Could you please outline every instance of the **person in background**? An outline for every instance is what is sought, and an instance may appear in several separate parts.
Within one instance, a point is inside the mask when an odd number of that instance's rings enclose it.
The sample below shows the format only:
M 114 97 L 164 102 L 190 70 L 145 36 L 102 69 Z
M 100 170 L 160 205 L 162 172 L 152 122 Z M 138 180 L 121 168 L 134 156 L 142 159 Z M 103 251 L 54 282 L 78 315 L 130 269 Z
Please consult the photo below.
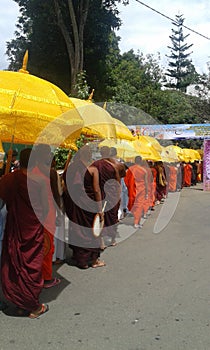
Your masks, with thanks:
M 124 180 L 126 185 L 128 189 L 128 195 L 129 199 L 128 204 L 128 208 L 134 216 L 134 228 L 142 228 L 141 220 L 144 208 L 144 201 L 148 199 L 148 185 L 147 172 L 144 168 L 144 162 L 141 156 L 137 156 L 135 159 L 135 164 L 129 167 L 126 173 Z
M 18 152 L 15 148 L 13 151 L 12 149 L 12 156 L 10 165 L 9 170 L 8 172 L 12 172 L 16 170 L 17 169 L 19 169 L 20 165 L 19 160 L 17 160 Z M 0 177 L 4 175 L 6 170 L 7 163 L 8 161 L 9 151 L 7 151 L 6 156 L 6 160 L 3 165 L 3 166 L 0 170 Z
M 27 148 L 20 152 L 20 169 L 16 171 L 3 176 L 0 182 L 0 198 L 6 203 L 7 213 L 3 242 L 1 262 L 1 273 L 2 289 L 6 299 L 7 299 L 19 307 L 21 312 L 26 311 L 29 318 L 37 318 L 49 309 L 48 305 L 39 303 L 39 296 L 43 287 L 42 269 L 43 255 L 43 244 L 44 240 L 43 227 L 42 223 L 45 219 L 48 213 L 49 208 L 46 199 L 46 194 L 45 184 L 42 178 L 31 174 L 29 170 L 27 171 L 29 159 L 31 154 L 31 149 Z
M 73 258 L 78 268 L 82 269 L 86 269 L 90 266 L 93 268 L 101 267 L 105 266 L 105 262 L 100 260 L 101 244 L 101 237 L 95 238 L 92 231 L 94 218 L 96 213 L 99 213 L 102 220 L 103 218 L 101 197 L 101 193 L 99 185 L 99 174 L 97 168 L 91 164 L 91 151 L 89 146 L 85 144 L 77 153 L 64 174 L 65 188 L 63 195 L 66 213 L 69 219 L 69 243 L 70 247 L 73 251 Z
M 183 180 L 183 184 L 185 187 L 189 187 L 191 186 L 192 176 L 192 165 L 189 163 L 185 163 L 184 165 Z
M 61 264 L 64 262 L 65 258 L 65 213 L 63 200 L 62 195 L 63 193 L 62 180 L 59 174 L 56 169 L 56 160 L 54 154 L 52 154 L 51 170 L 52 169 L 56 170 L 57 175 L 57 179 L 54 180 L 56 181 L 55 185 L 58 189 L 58 193 L 57 190 L 55 196 L 59 195 L 56 202 L 58 206 L 57 210 L 56 223 L 56 229 L 54 239 L 54 246 L 53 263 L 56 264 Z
M 99 183 L 101 191 L 102 199 L 107 201 L 106 209 L 104 214 L 105 226 L 103 230 L 103 237 L 110 237 L 111 241 L 110 246 L 116 246 L 117 224 L 119 222 L 118 217 L 118 213 L 120 201 L 121 191 L 120 181 L 121 177 L 119 172 L 119 168 L 114 159 L 110 155 L 110 148 L 106 146 L 102 146 L 100 150 L 102 158 L 94 162 L 93 165 L 98 169 L 99 175 Z
M 46 202 L 48 202 L 49 208 L 48 215 L 43 223 L 44 229 L 44 257 L 42 267 L 42 273 L 44 281 L 44 288 L 50 288 L 59 284 L 62 281 L 58 278 L 53 276 L 52 263 L 54 251 L 54 238 L 56 227 L 56 204 L 59 211 L 59 205 L 60 197 L 58 192 L 57 181 L 57 172 L 53 169 L 51 169 L 51 163 L 52 159 L 51 154 L 51 149 L 49 145 L 45 144 L 36 145 L 34 152 L 36 165 L 31 172 L 44 180 L 47 191 Z

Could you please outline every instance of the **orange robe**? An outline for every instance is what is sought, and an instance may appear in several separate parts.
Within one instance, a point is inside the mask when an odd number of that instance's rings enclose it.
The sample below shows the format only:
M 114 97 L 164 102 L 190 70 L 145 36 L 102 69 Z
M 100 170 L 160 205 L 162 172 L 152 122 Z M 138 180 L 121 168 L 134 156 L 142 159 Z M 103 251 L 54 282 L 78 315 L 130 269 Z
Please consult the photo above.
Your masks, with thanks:
M 155 206 L 156 198 L 156 193 L 157 179 L 156 181 L 157 175 L 157 169 L 156 171 L 155 167 L 151 167 L 152 175 L 153 175 L 152 190 L 152 202 L 151 206 L 153 207 Z
M 147 173 L 145 169 L 141 166 L 136 164 L 134 164 L 127 170 L 126 175 L 124 179 L 124 181 L 128 189 L 128 208 L 134 216 L 134 224 L 139 224 L 139 223 L 141 219 L 144 207 L 144 203 L 146 194 L 146 189 Z
M 184 186 L 188 187 L 191 186 L 192 171 L 192 167 L 188 162 L 186 165 L 185 163 L 184 170 L 184 176 L 183 180 L 184 182 Z
M 44 231 L 44 257 L 42 267 L 42 275 L 44 280 L 48 281 L 52 279 L 52 261 L 54 250 L 54 236 L 56 228 L 56 209 L 54 200 L 51 188 L 50 179 L 50 173 L 48 177 L 42 173 L 38 167 L 33 168 L 33 173 L 38 175 L 45 180 L 46 188 L 47 192 L 47 196 L 46 200 L 48 200 L 49 209 L 48 214 L 44 222 L 43 221 Z
M 170 169 L 169 174 L 169 185 L 168 190 L 171 192 L 175 192 L 177 188 L 177 174 L 178 170 L 177 170 L 176 166 L 170 165 L 169 168 Z

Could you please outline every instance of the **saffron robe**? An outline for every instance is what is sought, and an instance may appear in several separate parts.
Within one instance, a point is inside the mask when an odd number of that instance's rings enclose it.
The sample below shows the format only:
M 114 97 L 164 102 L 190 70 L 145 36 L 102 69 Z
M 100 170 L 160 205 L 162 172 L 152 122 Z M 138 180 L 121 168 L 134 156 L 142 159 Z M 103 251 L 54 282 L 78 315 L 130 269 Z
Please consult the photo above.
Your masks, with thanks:
M 52 191 L 51 186 L 50 177 L 50 173 L 49 171 L 49 176 L 47 176 L 41 172 L 39 168 L 35 167 L 32 171 L 33 174 L 37 175 L 42 179 L 44 180 L 47 192 L 46 200 L 48 203 L 49 209 L 48 214 L 43 223 L 44 229 L 44 257 L 43 261 L 42 270 L 43 279 L 47 281 L 51 280 L 53 278 L 52 275 L 52 263 L 54 251 L 54 236 L 56 228 L 56 203 L 54 200 Z
M 139 224 L 143 212 L 146 193 L 147 173 L 147 172 L 142 166 L 135 164 L 134 164 L 127 170 L 126 175 L 124 179 L 124 181 L 128 189 L 128 198 L 129 196 L 128 204 L 128 208 L 134 216 L 134 224 Z

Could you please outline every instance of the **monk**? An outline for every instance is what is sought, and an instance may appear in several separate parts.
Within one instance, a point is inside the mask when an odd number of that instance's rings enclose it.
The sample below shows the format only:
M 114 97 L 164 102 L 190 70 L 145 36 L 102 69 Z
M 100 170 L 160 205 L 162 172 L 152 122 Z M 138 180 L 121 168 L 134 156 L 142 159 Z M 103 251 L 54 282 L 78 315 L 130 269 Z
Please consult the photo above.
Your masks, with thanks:
M 66 187 L 63 194 L 64 202 L 66 213 L 69 219 L 69 242 L 70 246 L 73 251 L 73 258 L 76 264 L 76 266 L 82 269 L 86 269 L 90 266 L 94 268 L 105 266 L 105 261 L 100 260 L 101 244 L 100 236 L 99 238 L 94 237 L 92 228 L 95 215 L 99 213 L 102 221 L 103 217 L 101 197 L 101 193 L 99 185 L 99 176 L 97 168 L 90 164 L 91 156 L 91 152 L 90 147 L 87 145 L 79 150 L 73 162 L 69 166 L 64 176 Z
M 121 176 L 119 172 L 119 168 L 113 160 L 114 159 L 110 159 L 110 148 L 104 145 L 100 150 L 102 158 L 94 162 L 93 165 L 98 169 L 99 175 L 99 183 L 101 191 L 102 199 L 107 201 L 106 209 L 104 214 L 105 226 L 103 233 L 104 237 L 107 236 L 111 237 L 111 241 L 110 245 L 115 247 L 116 243 L 117 228 L 118 218 L 118 212 L 120 203 L 121 189 L 120 182 Z
M 169 165 L 169 173 L 168 190 L 170 192 L 176 192 L 177 188 L 177 176 L 178 170 L 176 165 L 172 163 L 170 164 Z
M 1 265 L 1 271 L 2 289 L 6 298 L 22 310 L 26 310 L 30 318 L 37 318 L 48 310 L 48 305 L 40 304 L 39 300 L 39 296 L 43 287 L 42 269 L 43 255 L 43 243 L 44 239 L 42 222 L 45 220 L 48 212 L 48 204 L 45 199 L 46 195 L 45 184 L 41 179 L 27 171 L 28 163 L 31 152 L 31 149 L 23 149 L 20 154 L 20 169 L 2 177 L 0 181 L 0 198 L 6 203 L 7 209 L 7 215 L 3 241 Z
M 54 250 L 54 236 L 56 228 L 56 202 L 58 202 L 57 197 L 60 197 L 58 192 L 57 181 L 57 175 L 56 171 L 51 168 L 51 163 L 52 159 L 50 146 L 45 144 L 40 144 L 35 147 L 35 157 L 36 165 L 33 169 L 32 172 L 44 180 L 47 191 L 47 195 L 45 200 L 48 202 L 49 208 L 48 215 L 43 223 L 44 229 L 44 256 L 42 268 L 42 273 L 44 281 L 44 288 L 49 288 L 58 285 L 61 281 L 61 280 L 53 276 L 52 262 L 53 258 Z
M 134 216 L 134 228 L 141 228 L 141 223 L 140 223 L 144 208 L 144 201 L 148 199 L 148 185 L 147 172 L 144 168 L 144 163 L 140 155 L 135 158 L 135 164 L 129 167 L 126 173 L 124 180 L 126 185 L 128 189 L 128 195 L 129 199 L 128 204 L 128 208 Z
M 185 187 L 189 187 L 191 186 L 192 172 L 192 167 L 190 163 L 186 163 L 184 166 L 183 182 Z

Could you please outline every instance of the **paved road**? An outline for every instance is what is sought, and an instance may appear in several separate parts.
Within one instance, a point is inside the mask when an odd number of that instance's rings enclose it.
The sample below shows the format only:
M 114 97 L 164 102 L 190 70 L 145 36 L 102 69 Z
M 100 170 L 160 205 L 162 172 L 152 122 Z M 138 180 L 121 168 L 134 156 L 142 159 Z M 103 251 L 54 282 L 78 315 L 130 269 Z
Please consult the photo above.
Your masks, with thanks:
M 167 226 L 160 233 L 154 233 L 154 227 L 162 206 L 158 206 L 156 210 L 145 223 L 142 230 L 136 231 L 128 238 L 132 229 L 132 218 L 127 218 L 124 223 L 119 225 L 119 236 L 128 239 L 123 240 L 115 247 L 111 247 L 105 250 L 103 257 L 107 264 L 104 268 L 81 270 L 67 264 L 62 265 L 56 272 L 62 279 L 62 284 L 52 290 L 44 290 L 41 297 L 43 302 L 48 302 L 50 306 L 50 311 L 39 319 L 34 320 L 8 316 L 0 312 L 0 349 L 5 350 L 24 349 L 108 350 L 210 350 L 210 239 L 210 193 L 201 191 L 201 186 L 183 189 L 175 213 Z

